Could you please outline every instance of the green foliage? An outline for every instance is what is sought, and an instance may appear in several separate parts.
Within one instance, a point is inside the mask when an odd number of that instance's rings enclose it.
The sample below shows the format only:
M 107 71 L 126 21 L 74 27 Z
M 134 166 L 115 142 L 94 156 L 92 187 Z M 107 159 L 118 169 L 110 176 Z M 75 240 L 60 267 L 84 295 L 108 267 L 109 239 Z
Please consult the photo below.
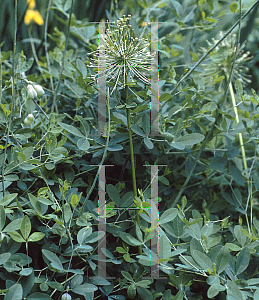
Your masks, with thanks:
M 26 1 L 17 1 L 18 20 L 14 8 L 7 0 L 3 2 L 0 14 L 5 21 L 5 14 L 12 17 L 5 30 L 0 24 L 1 37 L 5 44 L 0 44 L 0 168 L 0 295 L 4 300 L 17 299 L 145 299 L 177 300 L 182 299 L 259 299 L 258 257 L 259 243 L 259 226 L 258 193 L 259 189 L 258 138 L 258 50 L 257 1 L 236 2 L 230 1 L 167 1 L 107 1 L 106 16 L 111 23 L 124 15 L 132 14 L 131 25 L 136 35 L 150 40 L 152 35 L 149 22 L 159 21 L 159 80 L 150 88 L 147 80 L 141 82 L 137 67 L 132 71 L 136 78 L 127 78 L 129 94 L 126 103 L 123 89 L 111 80 L 109 84 L 114 93 L 106 97 L 108 119 L 100 124 L 98 120 L 100 92 L 92 79 L 96 70 L 90 67 L 90 61 L 98 46 L 99 32 L 98 24 L 89 22 L 95 17 L 101 17 L 102 13 L 87 12 L 83 17 L 82 2 L 54 0 L 50 8 L 44 1 L 36 1 L 36 7 L 43 16 L 49 15 L 48 26 L 25 25 L 22 16 L 26 11 Z M 137 180 L 138 196 L 134 197 L 131 176 L 127 110 L 131 115 L 131 129 L 133 140 Z M 159 125 L 157 135 L 151 135 L 153 100 L 159 94 Z M 101 193 L 106 194 L 105 207 L 100 204 Z M 105 169 L 105 182 L 100 179 L 101 167 Z M 158 196 L 154 190 L 151 180 L 158 183 Z M 134 49 L 129 49 L 130 61 L 134 60 Z M 159 165 L 159 174 L 154 174 L 153 165 Z M 100 272 L 100 265 L 106 266 L 106 275 Z M 116 49 L 116 42 L 110 41 L 110 49 Z M 88 0 L 84 7 L 97 5 Z M 235 24 L 234 35 L 228 30 Z M 14 46 L 14 35 L 18 40 Z M 158 200 L 159 208 L 153 203 Z M 241 134 L 243 145 L 239 143 Z

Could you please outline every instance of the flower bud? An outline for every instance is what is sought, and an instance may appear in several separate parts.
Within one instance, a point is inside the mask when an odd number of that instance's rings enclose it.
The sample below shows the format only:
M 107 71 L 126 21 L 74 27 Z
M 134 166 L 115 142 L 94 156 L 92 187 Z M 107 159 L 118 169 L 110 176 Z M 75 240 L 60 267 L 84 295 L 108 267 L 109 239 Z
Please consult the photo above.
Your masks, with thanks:
M 33 99 L 36 97 L 37 97 L 37 93 L 36 91 L 31 84 L 28 84 L 27 88 L 28 98 Z
M 71 300 L 72 298 L 70 294 L 68 293 L 64 293 L 61 298 L 63 300 Z
M 34 118 L 33 114 L 30 114 L 25 118 L 24 123 L 26 125 L 30 125 L 34 119 Z
M 43 96 L 45 92 L 44 91 L 42 87 L 43 86 L 37 85 L 39 84 L 34 84 L 33 87 L 37 93 L 38 98 L 39 97 Z

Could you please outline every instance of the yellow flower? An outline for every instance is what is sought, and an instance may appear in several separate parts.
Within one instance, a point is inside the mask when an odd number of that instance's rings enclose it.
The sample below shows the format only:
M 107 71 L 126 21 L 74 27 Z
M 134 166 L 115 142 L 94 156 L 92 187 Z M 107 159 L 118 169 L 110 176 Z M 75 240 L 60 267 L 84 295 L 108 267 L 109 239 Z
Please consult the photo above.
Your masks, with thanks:
M 43 20 L 38 10 L 36 10 L 28 9 L 26 12 L 24 19 L 25 24 L 28 25 L 32 22 L 34 22 L 38 24 L 39 25 L 43 25 Z
M 34 9 L 36 5 L 35 2 L 35 0 L 27 0 L 29 10 L 30 9 Z

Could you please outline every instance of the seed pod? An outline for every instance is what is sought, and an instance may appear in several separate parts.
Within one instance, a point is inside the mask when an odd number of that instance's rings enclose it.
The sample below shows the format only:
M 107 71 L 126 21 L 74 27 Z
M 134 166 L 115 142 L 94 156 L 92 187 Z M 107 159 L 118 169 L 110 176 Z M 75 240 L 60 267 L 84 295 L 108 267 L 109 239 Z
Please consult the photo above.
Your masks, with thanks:
M 37 93 L 36 91 L 31 84 L 28 84 L 27 88 L 28 98 L 33 99 L 36 97 L 37 97 Z
M 71 300 L 72 298 L 70 294 L 69 293 L 65 293 L 63 294 L 61 299 L 64 300 Z
M 31 124 L 31 120 L 30 122 L 26 117 L 24 120 L 24 124 L 26 125 L 30 125 Z
M 34 118 L 33 114 L 30 114 L 25 118 L 24 123 L 26 125 L 30 125 L 34 119 Z
M 42 87 L 43 86 L 37 85 L 39 84 L 34 84 L 33 87 L 37 93 L 38 98 L 39 97 L 43 96 L 45 92 L 44 91 Z

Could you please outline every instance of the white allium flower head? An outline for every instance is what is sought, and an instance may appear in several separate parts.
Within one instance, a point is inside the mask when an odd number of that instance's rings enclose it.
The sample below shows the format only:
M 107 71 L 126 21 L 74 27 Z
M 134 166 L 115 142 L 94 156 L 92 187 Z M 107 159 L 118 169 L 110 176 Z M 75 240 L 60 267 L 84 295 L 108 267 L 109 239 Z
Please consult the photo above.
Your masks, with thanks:
M 92 52 L 93 56 L 90 63 L 90 67 L 98 68 L 98 73 L 91 76 L 95 79 L 105 76 L 107 82 L 113 81 L 114 85 L 111 95 L 118 85 L 119 86 L 125 87 L 127 82 L 127 76 L 136 77 L 146 84 L 150 84 L 150 81 L 147 76 L 151 74 L 151 65 L 155 52 L 151 55 L 149 49 L 151 45 L 146 38 L 135 36 L 134 32 L 129 23 L 131 19 L 131 15 L 125 16 L 125 15 L 117 20 L 117 24 L 113 25 L 114 23 L 108 23 L 108 28 L 104 36 L 105 47 L 99 46 L 97 51 Z
M 225 38 L 220 45 L 218 45 L 215 49 L 210 55 L 211 62 L 205 65 L 205 74 L 208 76 L 216 76 L 214 75 L 222 76 L 229 75 L 231 70 L 236 51 L 237 51 L 237 54 L 233 70 L 233 74 L 234 78 L 238 79 L 244 84 L 250 82 L 249 76 L 246 74 L 248 70 L 247 63 L 250 59 L 251 61 L 250 52 L 245 51 L 245 42 L 236 49 L 236 41 L 237 37 L 235 33 L 229 37 Z M 213 43 L 207 41 L 210 48 L 219 40 L 212 39 Z M 203 53 L 208 51 L 202 47 Z M 224 33 L 220 32 L 220 37 L 222 37 Z

